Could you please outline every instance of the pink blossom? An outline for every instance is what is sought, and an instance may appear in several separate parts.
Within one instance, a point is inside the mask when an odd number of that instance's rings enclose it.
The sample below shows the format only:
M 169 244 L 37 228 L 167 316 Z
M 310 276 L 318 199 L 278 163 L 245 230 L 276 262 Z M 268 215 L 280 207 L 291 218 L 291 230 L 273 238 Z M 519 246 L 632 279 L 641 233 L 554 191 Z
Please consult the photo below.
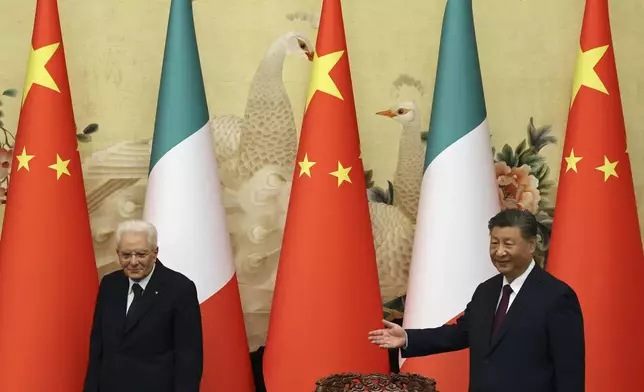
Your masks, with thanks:
M 519 208 L 528 210 L 533 213 L 537 213 L 540 197 L 540 193 L 538 189 L 538 179 L 534 176 L 530 174 L 530 167 L 526 165 L 511 168 L 504 162 L 499 162 L 495 164 L 497 184 L 499 188 L 499 196 L 503 209 L 512 208 Z

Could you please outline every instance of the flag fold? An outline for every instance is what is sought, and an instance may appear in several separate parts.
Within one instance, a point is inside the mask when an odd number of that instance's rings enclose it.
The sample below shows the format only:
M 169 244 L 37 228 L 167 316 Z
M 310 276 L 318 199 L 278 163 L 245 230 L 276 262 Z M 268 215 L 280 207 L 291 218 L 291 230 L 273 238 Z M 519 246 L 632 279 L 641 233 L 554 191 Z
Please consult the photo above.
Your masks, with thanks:
M 387 352 L 369 343 L 367 336 L 369 331 L 382 327 L 382 307 L 368 205 L 348 56 L 340 0 L 323 0 L 321 19 L 298 151 L 272 305 L 264 362 L 264 377 L 268 392 L 301 392 L 315 389 L 315 380 L 340 372 L 389 372 Z
M 639 310 L 643 298 L 640 286 L 644 273 L 644 259 L 624 121 L 610 27 L 608 0 L 588 0 L 586 4 L 577 57 L 561 166 L 547 270 L 570 285 L 578 295 L 584 317 L 586 349 L 586 392 L 596 392 L 608 390 L 623 391 L 644 391 L 644 381 L 640 375 L 644 345 L 644 335 L 632 329 L 644 323 L 644 314 Z
M 98 280 L 81 166 L 77 145 L 74 117 L 63 42 L 56 0 L 37 0 L 34 24 L 13 158 L 0 249 L 0 391 L 41 392 L 65 392 L 82 390 L 89 352 L 89 340 L 98 285 Z
M 454 320 L 462 313 L 478 285 L 497 273 L 489 258 L 489 237 L 487 223 L 500 209 L 498 190 L 494 176 L 495 172 L 488 128 L 486 108 L 479 62 L 471 0 L 448 0 L 444 16 L 439 53 L 436 80 L 419 205 L 403 324 L 403 328 L 420 328 L 437 327 Z M 439 390 L 450 392 L 468 391 L 469 375 L 468 350 L 425 357 L 401 359 L 401 371 L 418 373 L 436 379 Z
M 172 0 L 168 26 L 151 155 L 150 168 L 144 211 L 144 218 L 154 224 L 158 230 L 159 258 L 167 267 L 182 273 L 195 282 L 202 313 L 204 364 L 201 392 L 229 391 L 254 392 L 254 386 L 239 291 L 221 196 L 220 185 L 211 132 L 208 125 L 209 115 L 200 62 L 193 16 L 192 0 Z

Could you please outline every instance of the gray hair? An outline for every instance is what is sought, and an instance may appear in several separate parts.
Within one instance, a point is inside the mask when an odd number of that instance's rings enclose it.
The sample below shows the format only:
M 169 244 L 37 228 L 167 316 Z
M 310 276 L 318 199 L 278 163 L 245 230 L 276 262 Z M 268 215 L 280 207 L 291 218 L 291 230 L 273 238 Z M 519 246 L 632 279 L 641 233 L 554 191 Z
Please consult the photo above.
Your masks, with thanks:
M 132 220 L 122 221 L 118 226 L 115 233 L 117 246 L 119 245 L 123 235 L 127 233 L 145 233 L 149 244 L 152 248 L 156 248 L 158 246 L 157 241 L 157 231 L 154 225 L 149 222 L 143 220 L 133 219 Z

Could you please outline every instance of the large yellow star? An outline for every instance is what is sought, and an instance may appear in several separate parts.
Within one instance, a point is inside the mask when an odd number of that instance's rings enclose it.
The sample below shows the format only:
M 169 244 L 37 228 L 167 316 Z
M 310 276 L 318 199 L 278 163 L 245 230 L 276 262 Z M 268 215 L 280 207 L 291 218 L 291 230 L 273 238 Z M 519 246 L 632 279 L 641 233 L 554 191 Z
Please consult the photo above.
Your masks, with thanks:
M 580 47 L 577 55 L 576 66 L 573 83 L 571 105 L 572 106 L 581 87 L 584 86 L 588 87 L 606 94 L 609 94 L 602 81 L 594 69 L 595 67 L 602 58 L 608 49 L 608 45 L 593 48 L 583 52 Z
M 300 167 L 300 171 L 299 175 L 300 177 L 304 174 L 305 174 L 311 178 L 311 174 L 310 170 L 312 166 L 316 164 L 316 162 L 312 162 L 308 160 L 308 154 L 305 154 L 304 160 L 300 162 L 297 163 Z
M 578 172 L 577 169 L 577 163 L 582 159 L 584 158 L 580 157 L 576 157 L 574 154 L 574 149 L 571 149 L 571 151 L 570 156 L 564 158 L 566 159 L 567 165 L 566 172 L 567 172 L 572 169 L 574 172 Z
M 338 160 L 338 167 L 337 171 L 336 171 L 329 173 L 333 176 L 337 177 L 338 181 L 338 188 L 344 181 L 351 183 L 351 180 L 349 176 L 349 172 L 351 169 L 351 167 L 344 168 L 340 162 Z
M 603 172 L 604 174 L 604 181 L 606 182 L 609 177 L 614 176 L 618 179 L 618 175 L 615 169 L 617 164 L 618 164 L 618 161 L 612 162 L 611 163 L 605 155 L 604 157 L 604 163 L 602 166 L 595 168 L 598 170 Z
M 307 98 L 306 107 L 307 109 L 314 94 L 318 91 L 323 92 L 343 100 L 343 97 L 335 83 L 329 74 L 338 62 L 344 53 L 344 51 L 338 51 L 319 57 L 315 52 L 313 62 L 313 67 L 311 72 L 309 88 Z
M 57 179 L 58 179 L 64 174 L 71 176 L 71 175 L 67 167 L 70 161 L 71 160 L 67 160 L 63 161 L 58 154 L 56 155 L 57 161 L 56 163 L 49 166 L 48 167 L 54 170 L 56 170 L 57 174 Z
M 29 165 L 29 161 L 34 158 L 34 155 L 27 155 L 26 151 L 26 147 L 23 146 L 23 149 L 21 154 L 16 156 L 17 159 L 19 163 L 18 167 L 16 171 L 18 171 L 22 168 L 24 168 L 28 171 L 30 171 Z
M 58 92 L 60 91 L 55 81 L 45 67 L 57 50 L 60 44 L 61 43 L 54 43 L 35 50 L 31 47 L 27 68 L 27 72 L 22 101 L 23 105 L 34 83 Z

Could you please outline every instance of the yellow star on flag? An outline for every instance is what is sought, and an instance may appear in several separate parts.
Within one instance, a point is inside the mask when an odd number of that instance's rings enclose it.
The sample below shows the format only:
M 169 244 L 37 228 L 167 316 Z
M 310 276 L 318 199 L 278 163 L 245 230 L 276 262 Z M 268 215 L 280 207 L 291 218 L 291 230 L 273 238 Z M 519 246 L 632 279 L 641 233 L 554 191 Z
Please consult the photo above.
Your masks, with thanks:
M 595 67 L 602 58 L 608 49 L 608 45 L 597 47 L 584 52 L 579 47 L 576 63 L 576 67 L 574 75 L 572 93 L 571 106 L 572 106 L 581 87 L 584 86 L 601 92 L 607 94 L 609 94 L 602 81 L 594 69 Z
M 604 181 L 606 182 L 609 177 L 614 176 L 618 179 L 618 175 L 615 169 L 617 164 L 618 164 L 618 161 L 612 162 L 611 163 L 605 155 L 604 157 L 604 163 L 602 166 L 595 168 L 598 170 L 603 172 L 604 174 Z
M 344 168 L 340 162 L 338 160 L 338 167 L 337 171 L 335 171 L 328 174 L 330 174 L 338 179 L 338 188 L 344 181 L 351 183 L 351 180 L 349 176 L 349 172 L 351 169 L 351 167 Z
M 71 176 L 71 175 L 67 167 L 70 161 L 71 160 L 67 160 L 63 161 L 58 154 L 56 155 L 57 161 L 56 163 L 49 166 L 48 167 L 54 170 L 56 170 L 57 174 L 57 179 L 58 179 L 64 174 Z
M 313 66 L 311 73 L 308 93 L 307 98 L 306 107 L 307 109 L 314 94 L 318 91 L 323 92 L 343 100 L 342 94 L 340 92 L 335 83 L 329 74 L 338 62 L 344 53 L 344 51 L 338 51 L 319 57 L 317 53 L 314 53 Z
M 310 171 L 311 167 L 315 165 L 316 163 L 317 162 L 312 162 L 308 160 L 308 154 L 305 154 L 304 160 L 300 162 L 298 162 L 299 167 L 300 165 L 300 170 L 299 177 L 300 177 L 304 174 L 309 175 L 307 176 L 311 177 L 311 173 Z
M 567 172 L 572 169 L 574 172 L 578 172 L 577 169 L 577 163 L 582 159 L 584 158 L 580 157 L 576 157 L 574 153 L 574 149 L 571 149 L 571 151 L 570 156 L 564 158 L 566 159 L 567 165 L 566 172 Z
M 16 156 L 17 159 L 19 163 L 18 167 L 16 171 L 18 171 L 22 168 L 24 168 L 28 171 L 30 171 L 29 165 L 29 161 L 34 158 L 34 155 L 27 155 L 26 151 L 26 147 L 23 146 L 23 149 L 21 154 Z
M 23 92 L 22 105 L 24 103 L 33 85 L 36 84 L 50 89 L 60 93 L 60 91 L 56 83 L 46 68 L 47 64 L 53 56 L 61 43 L 54 43 L 35 50 L 31 47 L 30 55 L 29 55 L 25 85 Z

